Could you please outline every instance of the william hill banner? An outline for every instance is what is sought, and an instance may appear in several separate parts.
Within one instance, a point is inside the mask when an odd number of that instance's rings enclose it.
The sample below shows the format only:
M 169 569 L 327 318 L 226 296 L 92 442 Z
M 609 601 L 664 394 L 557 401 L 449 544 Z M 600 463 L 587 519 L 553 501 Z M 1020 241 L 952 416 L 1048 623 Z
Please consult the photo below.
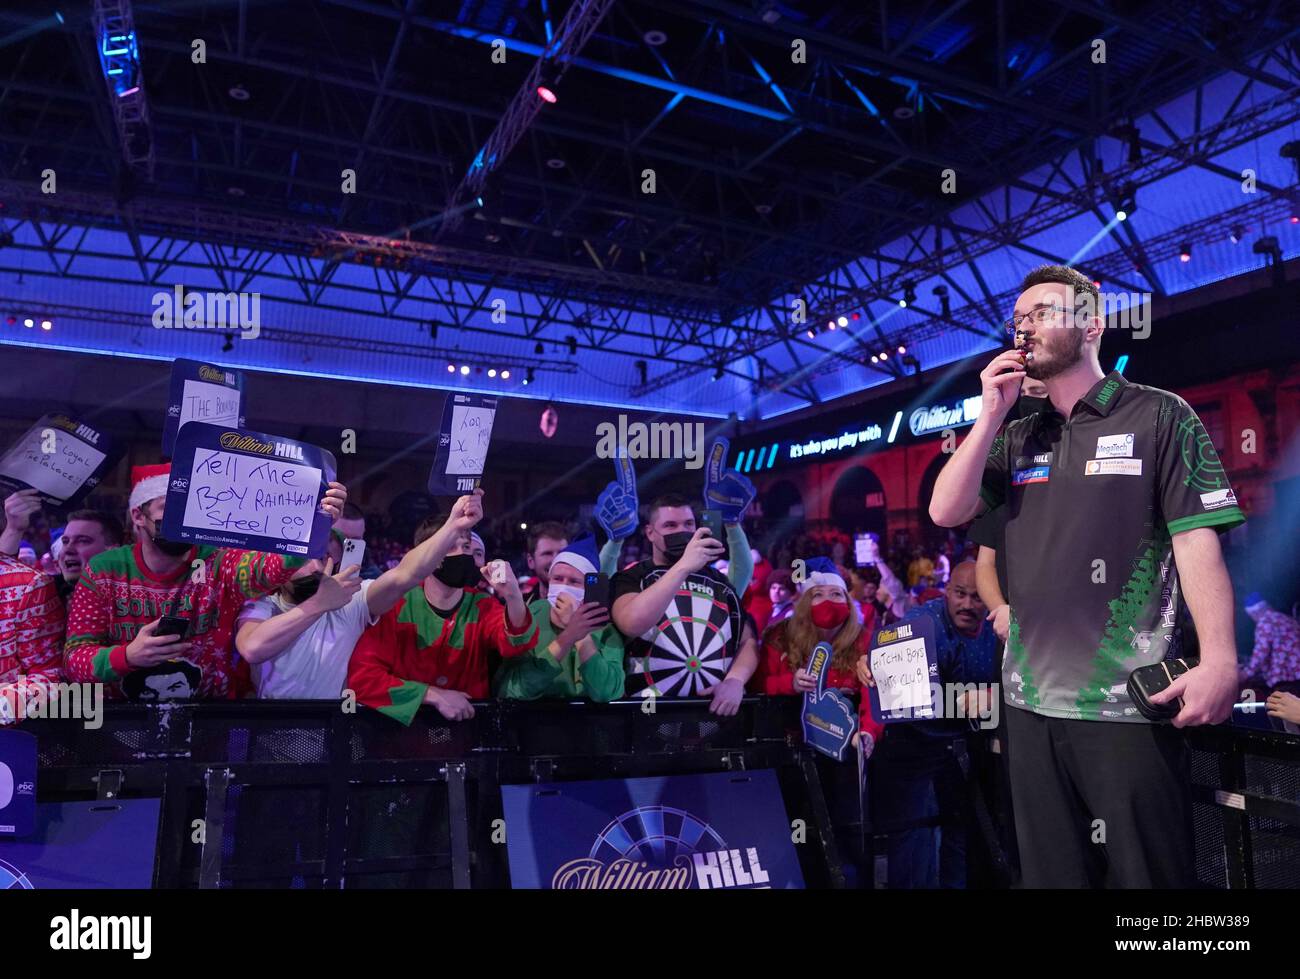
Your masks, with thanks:
M 502 786 L 512 887 L 534 889 L 725 889 L 800 888 L 804 887 L 776 777 L 769 769 L 744 772 L 629 779 Z

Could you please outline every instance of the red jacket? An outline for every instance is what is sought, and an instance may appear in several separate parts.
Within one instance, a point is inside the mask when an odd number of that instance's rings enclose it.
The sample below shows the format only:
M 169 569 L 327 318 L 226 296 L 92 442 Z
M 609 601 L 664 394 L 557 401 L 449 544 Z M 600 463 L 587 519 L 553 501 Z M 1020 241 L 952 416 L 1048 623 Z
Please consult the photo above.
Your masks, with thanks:
M 794 672 L 789 666 L 783 653 L 772 640 L 775 634 L 771 634 L 764 643 L 759 658 L 759 664 L 750 682 L 750 690 L 757 694 L 796 696 L 794 685 Z M 826 678 L 826 687 L 843 690 L 859 696 L 859 720 L 860 730 L 869 734 L 878 744 L 885 726 L 872 717 L 868 689 L 861 685 L 853 669 L 846 671 L 830 666 Z M 859 653 L 864 654 L 870 650 L 871 632 L 864 630 L 859 641 Z

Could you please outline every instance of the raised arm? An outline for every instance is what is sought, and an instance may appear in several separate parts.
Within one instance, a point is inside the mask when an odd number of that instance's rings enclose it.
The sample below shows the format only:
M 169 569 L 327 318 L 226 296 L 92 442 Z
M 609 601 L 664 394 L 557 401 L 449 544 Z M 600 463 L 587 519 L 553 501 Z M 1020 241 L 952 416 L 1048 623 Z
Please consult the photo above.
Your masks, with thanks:
M 639 637 L 655 626 L 668 608 L 688 575 L 722 556 L 725 550 L 722 542 L 713 539 L 703 527 L 695 531 L 681 558 L 649 587 L 637 593 L 621 595 L 613 602 L 612 615 L 615 625 L 625 637 Z
M 367 605 L 372 618 L 376 618 L 394 606 L 401 597 L 435 571 L 463 534 L 467 534 L 483 517 L 482 501 L 483 491 L 481 488 L 456 500 L 444 525 L 424 542 L 407 552 L 396 567 L 384 572 L 367 590 Z
M 1024 377 L 1023 356 L 1018 350 L 1005 350 L 994 358 L 980 374 L 982 389 L 982 410 L 972 430 L 943 468 L 936 480 L 929 509 L 931 519 L 940 526 L 956 527 L 973 518 L 980 510 L 981 489 L 991 449 L 999 428 L 1015 401 Z

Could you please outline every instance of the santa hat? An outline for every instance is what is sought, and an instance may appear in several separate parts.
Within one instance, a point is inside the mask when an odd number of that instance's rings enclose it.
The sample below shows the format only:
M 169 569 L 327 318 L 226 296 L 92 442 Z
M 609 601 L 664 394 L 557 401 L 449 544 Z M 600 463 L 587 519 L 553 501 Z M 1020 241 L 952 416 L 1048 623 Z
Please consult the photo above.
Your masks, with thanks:
M 852 598 L 847 583 L 831 559 L 822 557 L 805 560 L 806 577 L 798 585 L 800 596 L 815 586 L 833 586 L 842 589 L 847 599 L 850 610 L 860 624 L 863 620 L 862 610 L 858 603 Z
M 816 586 L 823 585 L 837 586 L 844 590 L 847 595 L 848 588 L 844 578 L 839 574 L 835 565 L 829 558 L 820 557 L 805 560 L 806 575 L 803 581 L 799 583 L 799 592 L 802 593 Z
M 568 564 L 584 574 L 593 574 L 597 572 L 599 560 L 594 537 L 590 535 L 586 535 L 569 543 L 564 550 L 555 557 L 552 562 L 552 567 L 558 563 Z
M 483 550 L 483 551 L 486 556 L 486 546 L 481 536 L 472 530 L 470 536 L 472 544 Z
M 1261 592 L 1253 591 L 1245 596 L 1244 602 L 1244 606 L 1247 611 L 1262 609 L 1268 604 Z
M 166 495 L 170 471 L 170 463 L 153 465 L 139 466 L 132 467 L 131 474 L 132 487 L 129 498 L 128 511 L 143 506 L 152 500 Z

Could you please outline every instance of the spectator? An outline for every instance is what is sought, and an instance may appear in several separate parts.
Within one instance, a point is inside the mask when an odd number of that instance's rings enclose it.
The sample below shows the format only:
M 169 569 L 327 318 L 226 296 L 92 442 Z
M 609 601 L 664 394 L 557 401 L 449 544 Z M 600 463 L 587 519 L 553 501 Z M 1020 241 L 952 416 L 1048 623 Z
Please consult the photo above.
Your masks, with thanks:
M 124 679 L 132 673 L 176 673 L 169 661 L 184 660 L 198 671 L 199 683 L 191 692 L 202 698 L 236 698 L 247 693 L 247 668 L 231 648 L 236 618 L 246 602 L 276 590 L 304 563 L 302 559 L 236 549 L 189 545 L 165 539 L 161 534 L 170 465 L 134 467 L 128 512 L 135 532 L 135 544 L 105 550 L 85 565 L 69 607 L 65 670 L 73 682 L 105 682 L 107 699 L 119 699 L 125 695 Z M 345 488 L 333 482 L 321 501 L 321 508 L 337 518 L 346 499 Z M 155 634 L 164 614 L 189 619 L 185 637 Z M 137 678 L 131 689 L 154 689 Z
M 697 531 L 694 513 L 687 498 L 675 494 L 659 497 L 649 507 L 644 532 L 652 550 L 652 558 L 617 574 L 612 581 L 613 619 L 627 646 L 627 691 L 628 695 L 682 697 L 713 695 L 713 709 L 739 697 L 757 666 L 757 648 L 752 648 L 740 657 L 743 619 L 739 596 L 727 577 L 707 566 L 725 554 L 725 546 L 702 528 Z M 697 624 L 684 630 L 683 621 Z
M 914 588 L 925 580 L 931 579 L 934 572 L 934 562 L 926 556 L 924 550 L 918 546 L 912 550 L 912 559 L 908 567 L 907 585 L 909 589 Z
M 806 669 L 814 648 L 821 640 L 832 644 L 832 653 L 825 684 L 826 688 L 844 689 L 859 697 L 859 730 L 854 740 L 860 741 L 864 756 L 870 756 L 883 731 L 883 725 L 873 719 L 869 698 L 855 668 L 859 659 L 869 652 L 871 633 L 863 629 L 856 605 L 850 601 L 846 584 L 841 575 L 817 565 L 801 585 L 800 595 L 792 614 L 767 630 L 759 665 L 751 684 L 755 692 L 773 695 L 799 695 L 815 690 L 814 681 Z M 807 561 L 810 569 L 824 558 Z
M 968 839 L 976 830 L 971 813 L 971 793 L 978 790 L 967 778 L 967 768 L 977 763 L 976 778 L 992 766 L 983 749 L 986 742 L 970 739 L 968 718 L 986 717 L 997 721 L 1000 698 L 995 687 L 999 676 L 998 641 L 977 590 L 975 564 L 965 561 L 955 567 L 947 593 L 916 607 L 903 618 L 904 623 L 924 616 L 933 622 L 939 683 L 943 685 L 942 708 L 951 707 L 955 716 L 896 725 L 876 761 L 876 786 L 883 823 L 901 826 L 889 834 L 889 884 L 891 888 L 936 887 L 963 888 L 969 879 Z M 931 794 L 941 820 L 937 848 L 934 827 L 905 828 L 931 815 Z M 866 655 L 857 661 L 859 680 L 872 683 Z
M 489 657 L 494 652 L 506 659 L 528 653 L 538 642 L 538 628 L 522 597 L 516 577 L 508 562 L 498 560 L 480 569 L 470 552 L 471 542 L 468 528 L 460 529 L 440 566 L 418 586 L 410 589 L 358 641 L 349 664 L 347 683 L 361 702 L 409 726 L 422 704 L 432 705 L 448 720 L 466 720 L 475 716 L 471 700 L 487 698 L 489 691 Z M 419 548 L 445 521 L 430 516 L 416 528 L 414 543 Z M 483 592 L 468 588 L 487 576 L 501 602 Z
M 1252 592 L 1245 597 L 1245 611 L 1255 623 L 1255 639 L 1252 654 L 1248 662 L 1239 669 L 1239 680 L 1244 683 L 1255 678 L 1262 679 L 1267 688 L 1274 688 L 1284 682 L 1300 680 L 1300 622 L 1272 608 L 1259 592 Z
M 45 692 L 36 690 L 41 686 L 61 681 L 61 645 L 64 626 L 64 609 L 52 580 L 9 556 L 0 555 L 0 725 L 21 719 L 28 697 L 42 697 Z
M 366 518 L 360 507 L 350 501 L 344 507 L 342 515 L 332 528 L 346 540 L 366 540 Z M 367 545 L 359 572 L 359 577 L 363 580 L 373 580 L 378 578 L 383 570 L 376 559 L 371 547 Z
M 364 631 L 439 566 L 460 535 L 482 518 L 481 490 L 457 500 L 445 524 L 420 545 L 407 553 L 397 567 L 372 580 L 361 580 L 355 566 L 333 574 L 342 556 L 342 537 L 332 534 L 327 559 L 308 561 L 276 593 L 247 604 L 239 616 L 235 648 L 250 665 L 253 684 L 261 699 L 338 699 L 343 688 L 352 651 Z
M 60 548 L 58 559 L 60 574 L 56 582 L 61 598 L 69 599 L 82 571 L 91 558 L 109 549 L 121 546 L 123 542 L 123 529 L 121 521 L 115 516 L 104 511 L 84 509 L 75 511 L 69 515 L 67 523 L 58 541 Z
M 549 569 L 555 556 L 568 546 L 568 534 L 563 525 L 555 521 L 545 521 L 534 525 L 530 525 L 527 540 L 527 567 L 536 575 L 537 583 L 525 598 L 528 604 L 547 597 L 547 586 L 549 579 Z
M 585 602 L 585 575 L 596 573 L 598 557 L 594 539 L 589 536 L 576 540 L 554 558 L 549 569 L 548 595 L 530 605 L 531 614 L 540 629 L 537 644 L 530 652 L 503 661 L 494 680 L 495 695 L 508 699 L 532 700 L 542 698 L 589 699 L 601 703 L 622 698 L 624 689 L 624 643 L 616 628 L 610 623 L 608 608 L 595 602 Z

